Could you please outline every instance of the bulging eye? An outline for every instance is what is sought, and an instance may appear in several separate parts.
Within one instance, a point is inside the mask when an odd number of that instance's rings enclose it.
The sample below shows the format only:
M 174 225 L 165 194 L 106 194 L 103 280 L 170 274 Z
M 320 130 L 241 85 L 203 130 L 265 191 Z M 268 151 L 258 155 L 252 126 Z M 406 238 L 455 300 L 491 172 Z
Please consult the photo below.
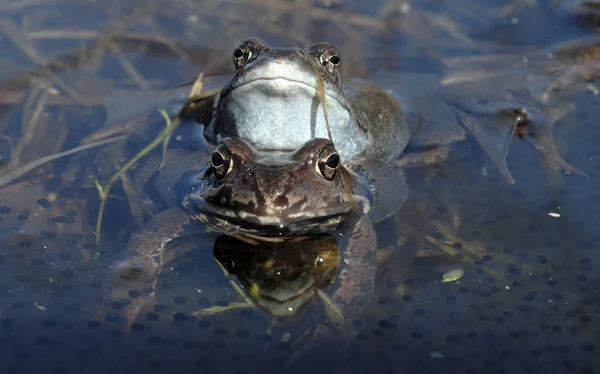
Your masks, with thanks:
M 336 150 L 332 147 L 328 147 L 322 151 L 320 156 L 317 162 L 317 170 L 325 179 L 329 180 L 333 180 L 339 169 L 341 165 L 341 160 L 339 155 Z
M 263 41 L 259 39 L 255 38 L 248 38 L 241 43 L 233 52 L 233 62 L 236 69 L 240 69 L 253 60 L 263 51 L 269 49 L 269 46 Z
M 229 151 L 226 146 L 220 145 L 213 153 L 211 157 L 211 167 L 215 176 L 219 179 L 224 178 L 232 169 L 232 160 L 231 155 Z
M 234 50 L 233 55 L 233 62 L 236 69 L 240 69 L 250 60 L 252 56 L 252 52 L 250 47 L 247 42 L 244 42 Z
M 320 59 L 321 63 L 326 70 L 332 75 L 337 72 L 340 66 L 341 62 L 341 57 L 332 46 L 322 52 Z

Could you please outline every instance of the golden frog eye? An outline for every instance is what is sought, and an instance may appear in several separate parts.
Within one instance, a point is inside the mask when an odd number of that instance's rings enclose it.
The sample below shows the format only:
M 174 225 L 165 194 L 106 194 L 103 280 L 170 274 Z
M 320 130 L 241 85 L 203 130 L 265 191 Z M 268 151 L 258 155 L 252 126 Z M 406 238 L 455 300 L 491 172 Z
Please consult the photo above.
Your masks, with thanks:
M 320 57 L 321 63 L 328 72 L 333 75 L 338 72 L 341 62 L 341 57 L 333 47 L 329 47 L 323 51 Z
M 227 147 L 221 144 L 213 153 L 211 159 L 211 167 L 215 175 L 219 179 L 224 178 L 232 169 L 232 160 L 231 155 Z
M 319 158 L 317 162 L 317 170 L 325 179 L 329 180 L 333 180 L 338 171 L 341 164 L 341 160 L 339 155 L 336 150 L 332 147 L 326 147 L 321 153 Z

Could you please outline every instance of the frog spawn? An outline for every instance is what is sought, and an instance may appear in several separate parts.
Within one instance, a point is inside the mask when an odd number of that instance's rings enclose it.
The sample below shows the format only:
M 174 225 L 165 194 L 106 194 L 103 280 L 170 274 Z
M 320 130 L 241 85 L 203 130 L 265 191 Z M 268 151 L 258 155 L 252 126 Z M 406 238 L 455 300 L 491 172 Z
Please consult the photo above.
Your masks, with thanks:
M 122 304 L 102 305 L 95 299 L 104 289 L 101 267 L 80 266 L 81 250 L 90 238 L 49 232 L 26 243 L 22 240 L 3 248 L 1 267 L 5 295 L 0 302 L 3 312 L 0 322 L 3 343 L 13 348 L 0 350 L 2 372 L 35 372 L 42 361 L 49 371 L 80 372 L 139 370 L 169 371 L 206 369 L 232 372 L 262 365 L 275 369 L 277 365 L 269 362 L 289 356 L 290 345 L 266 334 L 269 321 L 263 314 L 251 308 L 235 309 L 223 313 L 194 317 L 193 311 L 214 306 L 225 306 L 238 300 L 227 283 L 214 284 L 215 274 L 205 273 L 211 256 L 200 249 L 169 265 L 157 283 L 157 303 L 135 323 L 130 334 L 123 334 L 118 321 L 123 321 Z M 465 274 L 459 281 L 441 284 L 441 275 L 458 264 L 453 260 L 448 268 L 432 272 L 427 259 L 417 260 L 414 270 L 404 284 L 404 294 L 396 297 L 382 294 L 360 319 L 352 322 L 358 332 L 353 342 L 358 348 L 350 372 L 358 372 L 367 364 L 379 369 L 391 368 L 424 372 L 438 370 L 483 373 L 509 366 L 515 371 L 544 372 L 549 361 L 557 372 L 591 372 L 597 340 L 593 327 L 600 309 L 594 291 L 599 285 L 597 258 L 582 253 L 566 260 L 552 255 L 552 246 L 539 248 L 538 253 L 498 253 L 493 244 L 478 251 L 463 250 L 482 238 L 470 223 L 471 233 L 465 237 L 435 236 L 459 252 L 472 254 L 463 257 Z M 11 269 L 49 275 L 57 265 L 62 271 L 54 277 L 60 288 L 34 287 L 25 278 L 11 277 Z M 0 208 L 5 243 L 11 243 L 12 228 L 16 223 L 27 224 L 26 215 L 5 205 Z M 334 351 L 337 347 L 321 346 L 323 357 Z M 325 372 L 326 365 L 315 357 L 314 362 L 324 364 L 311 370 Z M 43 198 L 39 204 L 48 206 Z M 455 233 L 457 226 L 447 230 Z

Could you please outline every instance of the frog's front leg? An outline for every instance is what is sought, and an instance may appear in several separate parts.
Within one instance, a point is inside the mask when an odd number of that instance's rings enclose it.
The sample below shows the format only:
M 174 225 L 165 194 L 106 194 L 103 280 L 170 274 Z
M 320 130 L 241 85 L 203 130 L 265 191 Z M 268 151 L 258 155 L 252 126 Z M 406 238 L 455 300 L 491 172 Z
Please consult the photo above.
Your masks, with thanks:
M 111 268 L 110 278 L 109 299 L 120 302 L 132 298 L 126 308 L 125 314 L 129 327 L 144 306 L 150 302 L 154 296 L 154 287 L 164 262 L 163 256 L 164 250 L 169 242 L 179 237 L 202 233 L 203 226 L 191 218 L 189 214 L 181 208 L 175 207 L 159 213 L 133 234 L 126 246 L 125 250 L 121 252 Z
M 349 236 L 345 236 L 340 245 L 342 249 L 342 264 L 340 273 L 338 277 L 337 286 L 332 297 L 333 302 L 338 306 L 345 320 L 361 311 L 371 299 L 374 289 L 375 280 L 377 269 L 377 259 L 376 255 L 377 243 L 377 237 L 373 226 L 368 216 L 364 214 L 353 228 Z
M 353 227 L 351 232 L 343 237 L 339 245 L 342 251 L 342 261 L 340 273 L 335 283 L 333 294 L 330 299 L 324 292 L 319 292 L 319 296 L 323 299 L 328 317 L 327 321 L 320 323 L 314 327 L 308 339 L 290 358 L 288 364 L 294 366 L 298 365 L 303 366 L 307 362 L 312 362 L 321 352 L 321 344 L 329 344 L 334 343 L 338 347 L 336 355 L 339 359 L 328 357 L 327 362 L 332 365 L 344 361 L 349 350 L 347 332 L 353 317 L 361 311 L 371 299 L 374 289 L 377 266 L 376 248 L 377 240 L 374 228 L 368 216 L 364 215 Z

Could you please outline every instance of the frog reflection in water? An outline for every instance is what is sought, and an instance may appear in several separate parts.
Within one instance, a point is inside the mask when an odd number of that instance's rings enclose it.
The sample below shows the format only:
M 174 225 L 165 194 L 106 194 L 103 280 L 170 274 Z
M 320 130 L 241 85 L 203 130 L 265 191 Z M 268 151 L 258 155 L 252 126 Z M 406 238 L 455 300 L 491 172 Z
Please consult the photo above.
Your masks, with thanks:
M 253 302 L 272 316 L 286 318 L 297 314 L 316 296 L 317 290 L 326 287 L 335 280 L 340 257 L 339 248 L 335 239 L 331 234 L 325 234 L 298 242 L 289 241 L 282 243 L 263 243 L 259 246 L 251 245 L 222 234 L 214 243 L 214 257 L 227 271 L 231 275 L 236 277 L 244 287 Z M 241 304 L 247 307 L 251 304 Z
M 162 269 L 165 245 L 178 237 L 203 233 L 206 228 L 227 234 L 251 243 L 296 240 L 323 233 L 337 232 L 350 234 L 341 236 L 340 244 L 343 249 L 344 264 L 339 275 L 339 282 L 332 299 L 345 313 L 351 313 L 369 300 L 374 284 L 377 266 L 375 257 L 376 239 L 371 220 L 378 218 L 370 208 L 372 200 L 369 188 L 342 165 L 340 156 L 330 140 L 313 138 L 293 152 L 258 152 L 244 140 L 227 137 L 214 151 L 208 163 L 198 152 L 163 171 L 157 185 L 167 201 L 171 189 L 179 193 L 179 204 L 158 214 L 132 236 L 121 258 L 114 265 L 114 292 L 109 296 L 113 299 L 125 298 L 131 289 L 152 287 Z M 139 297 L 134 299 L 127 314 L 130 323 L 148 300 Z M 177 184 L 173 175 L 183 175 Z
M 554 169 L 583 174 L 563 160 L 558 153 L 554 144 L 552 130 L 555 122 L 570 111 L 572 107 L 555 109 L 528 107 L 496 97 L 481 103 L 470 96 L 450 92 L 439 84 L 439 78 L 422 74 L 398 73 L 384 75 L 380 80 L 394 89 L 401 87 L 403 92 L 398 92 L 396 97 L 377 84 L 356 78 L 341 79 L 342 58 L 330 43 L 317 43 L 305 49 L 272 47 L 257 38 L 249 38 L 236 47 L 232 55 L 235 73 L 219 94 L 212 98 L 213 108 L 184 111 L 184 115 L 206 125 L 203 137 L 214 145 L 223 137 L 240 136 L 258 149 L 293 149 L 309 139 L 317 137 L 328 137 L 327 123 L 330 127 L 331 137 L 346 164 L 368 165 L 370 175 L 377 180 L 389 170 L 390 163 L 398 161 L 402 166 L 421 165 L 441 162 L 448 156 L 448 144 L 473 137 L 509 183 L 515 183 L 505 163 L 507 149 L 514 135 L 529 142 Z M 385 209 L 386 194 L 393 193 L 393 183 L 379 183 L 379 191 L 375 196 L 375 209 Z

